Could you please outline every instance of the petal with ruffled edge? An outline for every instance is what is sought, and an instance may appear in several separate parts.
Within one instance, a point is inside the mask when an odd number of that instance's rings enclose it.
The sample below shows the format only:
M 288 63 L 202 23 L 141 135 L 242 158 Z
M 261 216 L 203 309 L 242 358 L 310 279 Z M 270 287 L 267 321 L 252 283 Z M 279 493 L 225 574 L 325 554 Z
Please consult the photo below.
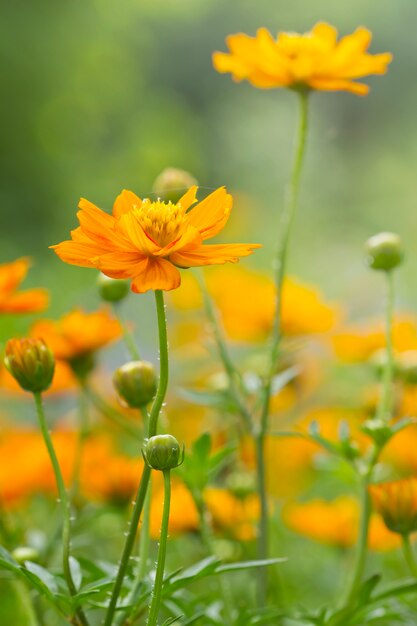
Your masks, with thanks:
M 24 257 L 9 263 L 0 264 L 0 293 L 1 295 L 14 292 L 26 276 L 30 265 L 30 261 L 28 258 Z
M 142 204 L 142 199 L 136 195 L 136 194 L 129 190 L 124 189 L 117 197 L 114 203 L 112 213 L 115 218 L 119 219 L 123 214 L 128 212 L 135 208 L 139 208 Z
M 131 288 L 133 292 L 139 293 L 143 293 L 150 290 L 163 290 L 168 291 L 179 287 L 181 280 L 180 274 L 177 268 L 168 261 L 160 258 L 156 259 L 148 258 L 140 263 L 141 270 L 133 280 Z
M 174 264 L 184 268 L 197 266 L 221 264 L 228 262 L 237 262 L 239 258 L 252 254 L 253 250 L 262 247 L 260 244 L 213 244 L 211 245 L 205 245 L 198 248 L 182 251 L 171 255 L 170 259 Z
M 197 200 L 196 194 L 198 190 L 198 186 L 194 185 L 179 199 L 178 204 L 186 211 L 188 210 L 190 206 L 196 202 Z
M 225 187 L 221 187 L 209 195 L 192 209 L 187 215 L 189 224 L 193 226 L 200 232 L 203 239 L 210 239 L 223 229 L 229 217 L 233 203 L 232 196 L 226 192 Z

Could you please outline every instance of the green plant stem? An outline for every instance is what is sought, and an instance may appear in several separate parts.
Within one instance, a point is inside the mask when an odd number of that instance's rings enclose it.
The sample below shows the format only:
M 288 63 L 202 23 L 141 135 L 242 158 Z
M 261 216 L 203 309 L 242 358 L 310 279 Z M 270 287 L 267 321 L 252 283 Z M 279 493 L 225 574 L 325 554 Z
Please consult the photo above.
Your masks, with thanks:
M 126 539 L 115 582 L 104 622 L 104 626 L 112 626 L 117 604 L 128 564 L 134 544 L 138 526 L 145 500 L 150 478 L 151 471 L 147 465 L 145 464 L 132 514 Z M 166 320 L 164 299 L 162 291 L 158 290 L 155 293 L 155 297 L 158 325 L 160 370 L 159 382 L 157 392 L 150 412 L 148 426 L 148 438 L 157 434 L 158 419 L 164 402 L 168 385 L 169 371 L 168 345 L 167 336 Z
M 47 424 L 43 406 L 41 393 L 37 392 L 33 394 L 36 406 L 38 418 L 42 434 L 51 462 L 56 482 L 58 493 L 63 515 L 62 542 L 63 548 L 62 561 L 64 577 L 69 591 L 72 596 L 76 595 L 77 590 L 72 577 L 70 562 L 71 518 L 71 506 L 61 471 L 59 463 Z M 77 623 L 83 626 L 87 626 L 88 622 L 82 610 L 78 609 L 76 612 Z
M 132 360 L 137 361 L 141 360 L 140 353 L 136 343 L 130 330 L 127 324 L 121 311 L 119 302 L 113 305 L 113 310 L 117 319 L 119 322 L 123 332 L 123 338 L 127 348 Z
M 392 404 L 393 396 L 392 389 L 394 370 L 393 337 L 393 321 L 395 294 L 394 275 L 393 271 L 385 272 L 386 286 L 385 328 L 386 340 L 386 357 L 382 383 L 382 388 L 378 410 L 378 418 L 385 420 L 389 420 L 392 415 Z
M 402 541 L 403 553 L 407 564 L 413 576 L 417 579 L 417 564 L 413 548 L 411 543 L 409 534 L 404 534 L 402 537 Z
M 268 526 L 268 510 L 266 490 L 265 459 L 265 443 L 268 427 L 273 380 L 278 360 L 282 335 L 282 293 L 287 261 L 290 237 L 298 203 L 299 187 L 300 179 L 304 157 L 308 125 L 308 92 L 303 91 L 298 93 L 300 106 L 299 125 L 291 177 L 280 222 L 280 239 L 275 259 L 276 310 L 272 333 L 269 368 L 266 376 L 262 393 L 262 401 L 260 421 L 257 433 L 255 433 L 256 441 L 257 471 L 257 484 L 260 507 L 260 515 L 258 535 L 258 559 L 266 559 L 269 555 Z M 259 604 L 264 605 L 266 600 L 267 588 L 267 568 L 261 566 L 258 570 L 258 588 Z
M 242 382 L 240 373 L 233 362 L 226 342 L 217 311 L 214 306 L 202 274 L 199 278 L 200 287 L 203 297 L 204 306 L 207 317 L 211 325 L 218 352 L 228 379 L 229 385 L 229 389 L 240 415 L 243 419 L 247 432 L 251 433 L 253 425 L 251 413 L 247 408 L 243 399 L 242 400 L 240 389 Z
M 162 520 L 157 560 L 156 572 L 147 622 L 147 626 L 157 626 L 158 615 L 160 608 L 166 555 L 170 507 L 171 495 L 171 489 L 170 470 L 163 471 L 164 485 L 164 500 Z

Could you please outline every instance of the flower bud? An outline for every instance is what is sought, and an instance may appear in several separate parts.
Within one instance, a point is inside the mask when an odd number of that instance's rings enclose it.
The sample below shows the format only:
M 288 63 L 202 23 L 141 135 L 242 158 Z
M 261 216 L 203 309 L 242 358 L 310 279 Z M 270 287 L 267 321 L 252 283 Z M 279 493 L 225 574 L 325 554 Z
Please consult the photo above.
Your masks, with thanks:
M 4 361 L 7 369 L 23 389 L 35 393 L 42 392 L 49 388 L 53 378 L 55 367 L 55 361 L 53 353 L 42 339 L 35 339 L 26 338 L 22 339 L 10 339 L 6 345 L 6 355 Z
M 154 398 L 157 388 L 157 380 L 154 368 L 151 363 L 144 361 L 133 361 L 125 364 L 116 370 L 113 377 L 113 383 L 121 399 L 131 408 L 139 408 L 145 406 Z
M 366 243 L 365 249 L 366 251 L 366 263 L 373 269 L 378 270 L 389 271 L 395 268 L 402 262 L 404 255 L 404 251 L 400 237 L 395 233 L 384 232 L 371 237 Z
M 20 564 L 24 564 L 25 561 L 37 562 L 40 558 L 39 552 L 35 548 L 28 546 L 19 546 L 12 551 L 12 557 Z
M 406 384 L 411 385 L 417 385 L 417 350 L 410 350 L 398 355 L 398 373 L 400 377 Z
M 149 467 L 155 470 L 164 471 L 173 469 L 181 465 L 184 459 L 184 446 L 181 450 L 179 443 L 174 436 L 168 434 L 166 435 L 157 435 L 146 440 L 142 451 L 145 461 Z
M 410 478 L 401 480 L 373 485 L 369 489 L 375 510 L 380 513 L 388 529 L 396 533 L 403 535 L 407 535 L 417 530 L 417 478 Z
M 113 303 L 121 301 L 128 295 L 130 287 L 129 286 L 129 281 L 124 279 L 114 279 L 100 273 L 97 279 L 97 284 L 100 296 L 104 301 Z
M 162 197 L 165 202 L 171 201 L 172 203 L 176 204 L 185 192 L 188 189 L 197 183 L 196 179 L 187 171 L 175 168 L 165 168 L 154 181 L 153 189 L 156 194 Z

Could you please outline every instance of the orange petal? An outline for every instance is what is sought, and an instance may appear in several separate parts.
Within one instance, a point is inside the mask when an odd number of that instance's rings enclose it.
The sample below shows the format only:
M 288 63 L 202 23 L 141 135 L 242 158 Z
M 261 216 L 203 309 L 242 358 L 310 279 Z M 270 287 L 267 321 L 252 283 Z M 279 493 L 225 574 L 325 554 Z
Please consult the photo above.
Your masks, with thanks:
M 136 276 L 132 283 L 132 291 L 139 293 L 143 293 L 150 290 L 171 290 L 179 287 L 181 281 L 180 274 L 177 268 L 173 266 L 170 262 L 164 259 L 156 259 L 146 258 L 141 264 L 142 268 L 140 273 Z
M 222 264 L 229 262 L 237 262 L 240 257 L 251 255 L 253 250 L 262 246 L 259 244 L 214 244 L 212 245 L 205 245 L 189 251 L 184 251 L 172 254 L 170 258 L 172 262 L 181 267 L 190 267 L 207 265 Z
M 45 310 L 49 304 L 49 296 L 47 290 L 39 288 L 40 289 L 32 289 L 16 293 L 8 297 L 4 301 L 0 301 L 0 312 L 13 314 L 26 313 L 33 313 Z
M 114 203 L 112 212 L 114 217 L 118 219 L 125 213 L 130 211 L 135 208 L 140 207 L 143 201 L 135 194 L 131 191 L 124 189 L 117 197 Z
M 199 231 L 194 227 L 188 224 L 185 227 L 185 229 L 178 239 L 168 244 L 158 252 L 154 254 L 159 257 L 165 257 L 169 256 L 175 252 L 188 248 L 193 247 L 193 248 L 198 247 L 202 244 L 202 237 Z
M 187 214 L 189 224 L 195 227 L 201 234 L 203 239 L 207 239 L 212 237 L 218 233 L 223 228 L 227 221 L 231 210 L 233 201 L 231 195 L 227 193 L 225 188 L 221 187 L 209 195 Z
M 127 279 L 135 277 L 138 273 L 138 269 L 146 258 L 138 252 L 112 252 L 100 256 L 97 260 L 97 266 L 103 273 L 112 278 L 120 279 L 121 278 Z
M 187 211 L 189 207 L 197 201 L 196 194 L 198 190 L 198 186 L 194 185 L 180 198 L 178 202 L 185 211 Z
M 98 256 L 107 252 L 107 248 L 105 249 L 92 242 L 90 243 L 80 243 L 82 242 L 68 240 L 54 246 L 50 246 L 61 260 L 69 264 L 85 267 L 97 267 L 97 260 Z
M 149 237 L 147 233 L 146 233 L 136 217 L 132 212 L 128 212 L 123 214 L 117 224 L 118 231 L 123 234 L 131 244 L 131 249 L 134 249 L 145 254 L 154 254 L 160 251 L 161 247 Z
M 18 287 L 25 277 L 30 266 L 30 260 L 27 258 L 21 258 L 9 263 L 0 264 L 0 294 L 10 293 Z
M 326 91 L 346 91 L 358 95 L 365 95 L 369 93 L 369 86 L 364 84 L 342 79 L 322 78 L 312 78 L 307 81 L 309 86 L 314 89 Z

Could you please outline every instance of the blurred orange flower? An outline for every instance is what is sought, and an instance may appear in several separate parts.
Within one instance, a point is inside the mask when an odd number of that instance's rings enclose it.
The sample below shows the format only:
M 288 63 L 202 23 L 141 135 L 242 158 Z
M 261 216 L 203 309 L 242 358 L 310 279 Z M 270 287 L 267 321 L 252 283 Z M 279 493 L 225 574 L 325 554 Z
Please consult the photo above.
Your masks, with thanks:
M 108 309 L 104 309 L 90 313 L 77 309 L 65 315 L 59 320 L 40 320 L 31 327 L 31 336 L 42 338 L 51 349 L 58 360 L 70 361 L 75 358 L 89 354 L 119 338 L 123 333 L 119 322 L 110 316 Z
M 219 309 L 226 333 L 230 338 L 240 341 L 261 341 L 267 338 L 272 329 L 275 313 L 275 284 L 268 275 L 241 267 L 228 267 L 219 272 L 215 270 L 207 273 L 207 286 Z M 284 283 L 282 299 L 282 320 L 283 332 L 288 336 L 297 336 L 309 334 L 324 333 L 333 327 L 338 317 L 337 308 L 325 302 L 318 289 L 304 284 L 293 278 L 287 278 Z M 202 304 L 198 284 L 194 277 L 187 274 L 180 297 L 173 293 L 173 302 L 179 308 L 199 308 Z
M 253 86 L 260 88 L 274 88 L 278 87 L 301 88 L 326 91 L 345 91 L 364 96 L 369 90 L 368 86 L 355 80 L 374 74 L 384 74 L 393 56 L 389 53 L 373 55 L 367 52 L 372 38 L 370 31 L 362 27 L 358 28 L 355 32 L 338 40 L 337 30 L 327 23 L 321 22 L 315 25 L 311 31 L 304 34 L 280 32 L 275 40 L 265 27 L 258 30 L 255 38 L 242 33 L 228 36 L 227 41 L 230 53 L 215 52 L 213 56 L 214 67 L 221 73 L 231 73 L 236 81 L 248 80 Z
M 132 279 L 132 291 L 139 293 L 158 289 L 169 290 L 179 287 L 181 280 L 178 268 L 236 262 L 240 257 L 250 255 L 259 244 L 220 244 L 204 245 L 204 240 L 212 238 L 222 230 L 228 220 L 232 205 L 232 198 L 223 187 L 216 190 L 190 210 L 196 199 L 197 186 L 193 186 L 182 196 L 177 204 L 140 198 L 130 191 L 124 190 L 115 201 L 112 216 L 106 213 L 85 199 L 80 199 L 78 216 L 81 226 L 71 233 L 72 239 L 52 247 L 60 258 L 67 263 L 88 267 L 95 267 L 112 278 Z
M 377 484 L 370 486 L 369 490 L 375 510 L 381 515 L 388 529 L 394 533 L 403 534 L 408 534 L 417 531 L 417 478 L 413 477 L 405 479 Z
M 241 499 L 224 489 L 212 487 L 206 489 L 204 496 L 205 501 L 212 518 L 212 522 L 215 529 L 225 532 L 234 538 L 244 541 L 251 540 L 256 537 L 256 523 L 259 517 L 259 505 L 257 495 L 249 495 Z
M 337 357 L 343 361 L 348 362 L 360 362 L 368 360 L 375 352 L 385 347 L 385 331 L 383 322 L 372 322 L 368 324 L 359 324 L 348 326 L 341 331 L 334 334 L 333 339 L 333 344 Z M 403 352 L 417 349 L 417 324 L 415 319 L 407 316 L 399 316 L 394 320 L 393 329 L 393 347 L 396 352 Z
M 172 480 L 172 492 L 169 525 L 169 534 L 172 536 L 177 536 L 183 533 L 197 531 L 199 527 L 199 516 L 193 499 L 189 491 L 182 482 Z M 154 477 L 152 484 L 152 500 L 150 522 L 150 533 L 152 538 L 159 539 L 163 507 L 164 493 L 162 482 Z
M 49 299 L 47 291 L 41 288 L 28 290 L 19 292 L 18 288 L 26 276 L 30 265 L 29 259 L 25 258 L 21 258 L 10 263 L 0 264 L 0 313 L 8 314 L 31 313 L 39 312 L 45 310 L 49 303 Z
M 348 496 L 341 496 L 332 501 L 328 501 L 321 499 L 315 499 L 305 503 L 290 503 L 284 508 L 283 518 L 288 527 L 302 535 L 322 543 L 345 548 L 355 545 L 357 538 L 360 512 L 358 503 L 355 499 Z M 393 549 L 400 545 L 399 538 L 393 533 L 386 529 L 379 515 L 373 514 L 371 518 L 369 537 L 369 546 L 371 550 L 381 551 Z

